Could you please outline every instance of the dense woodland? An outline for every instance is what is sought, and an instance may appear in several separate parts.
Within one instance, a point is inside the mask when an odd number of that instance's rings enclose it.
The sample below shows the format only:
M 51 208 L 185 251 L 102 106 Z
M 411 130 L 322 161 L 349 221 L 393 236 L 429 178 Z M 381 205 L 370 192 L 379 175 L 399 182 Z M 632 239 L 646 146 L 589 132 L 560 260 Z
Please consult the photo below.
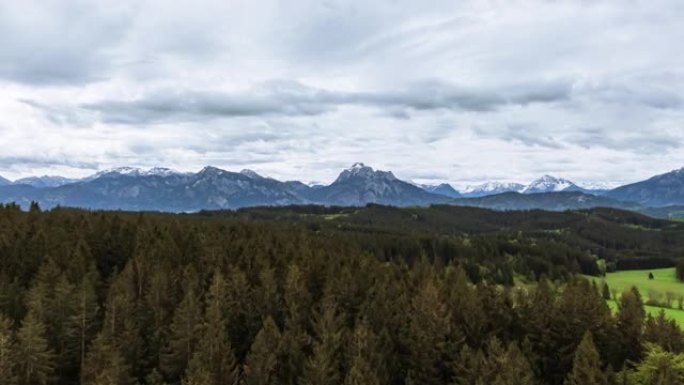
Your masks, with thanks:
M 641 296 L 635 289 L 623 294 L 614 315 L 604 301 L 606 289 L 595 287 L 576 273 L 601 274 L 609 264 L 617 269 L 622 260 L 673 265 L 684 246 L 683 225 L 610 209 L 567 213 L 522 212 L 498 213 L 476 209 L 442 207 L 398 209 L 376 206 L 359 209 L 296 207 L 178 215 L 149 213 L 97 212 L 59 208 L 44 213 L 35 205 L 26 213 L 13 205 L 0 206 L 0 385 L 67 384 L 183 384 L 187 385 L 242 384 L 378 385 L 479 384 L 684 384 L 684 334 L 673 321 L 645 316 Z

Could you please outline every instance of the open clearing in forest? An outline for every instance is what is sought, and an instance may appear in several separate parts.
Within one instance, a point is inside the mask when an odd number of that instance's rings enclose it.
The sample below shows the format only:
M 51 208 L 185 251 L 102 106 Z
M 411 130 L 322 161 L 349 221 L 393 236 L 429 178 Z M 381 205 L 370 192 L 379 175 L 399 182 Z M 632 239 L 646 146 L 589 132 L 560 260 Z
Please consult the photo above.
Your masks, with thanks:
M 655 306 L 645 306 L 645 309 L 648 314 L 657 315 L 661 310 L 665 311 L 666 316 L 677 321 L 680 326 L 684 327 L 684 310 L 677 309 L 679 304 L 678 300 L 680 296 L 684 296 L 684 283 L 677 281 L 674 268 L 658 269 L 632 270 L 609 273 L 604 277 L 587 277 L 596 282 L 600 289 L 603 282 L 607 282 L 611 292 L 619 295 L 632 287 L 636 287 L 641 294 L 644 302 L 657 298 L 660 302 L 664 302 L 667 294 L 671 292 L 674 297 L 674 301 L 672 301 L 672 309 Z M 617 310 L 617 304 L 613 299 L 607 302 L 613 310 Z M 653 279 L 649 279 L 649 273 L 653 273 Z

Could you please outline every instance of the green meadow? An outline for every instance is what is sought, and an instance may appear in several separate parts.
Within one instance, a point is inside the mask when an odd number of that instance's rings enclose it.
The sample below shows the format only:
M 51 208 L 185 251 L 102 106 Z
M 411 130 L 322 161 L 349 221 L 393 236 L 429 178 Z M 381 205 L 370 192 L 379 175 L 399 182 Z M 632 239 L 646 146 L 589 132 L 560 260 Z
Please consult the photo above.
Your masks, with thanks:
M 675 299 L 672 302 L 672 308 L 665 308 L 658 306 L 645 306 L 646 312 L 655 316 L 661 311 L 665 312 L 666 316 L 677 321 L 680 325 L 684 327 L 684 310 L 679 310 L 679 297 L 684 296 L 684 283 L 677 281 L 674 268 L 666 268 L 662 269 L 638 270 L 621 271 L 607 274 L 606 277 L 587 277 L 596 282 L 600 289 L 602 282 L 607 282 L 612 294 L 616 293 L 619 294 L 633 287 L 637 288 L 641 294 L 644 301 L 655 300 L 662 303 L 666 301 L 667 292 Z M 614 299 L 607 302 L 612 309 L 617 310 L 617 304 Z M 653 279 L 649 279 L 649 273 L 653 274 Z

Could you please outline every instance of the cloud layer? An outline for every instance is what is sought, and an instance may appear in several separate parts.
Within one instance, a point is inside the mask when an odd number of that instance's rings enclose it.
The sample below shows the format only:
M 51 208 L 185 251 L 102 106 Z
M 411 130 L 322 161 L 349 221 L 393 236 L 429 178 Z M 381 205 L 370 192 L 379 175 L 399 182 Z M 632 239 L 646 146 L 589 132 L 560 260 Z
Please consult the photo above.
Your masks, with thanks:
M 332 181 L 339 169 L 359 160 L 392 171 L 401 177 L 424 182 L 448 181 L 460 185 L 493 179 L 526 182 L 541 173 L 551 173 L 581 181 L 631 181 L 684 165 L 680 149 L 684 143 L 684 55 L 679 47 L 684 35 L 684 4 L 675 0 L 618 2 L 478 1 L 451 2 L 331 0 L 181 1 L 48 0 L 40 3 L 4 2 L 0 8 L 0 175 L 12 178 L 32 174 L 59 173 L 78 177 L 112 165 L 170 166 L 189 171 L 210 164 L 231 169 L 250 168 L 285 180 L 303 174 L 316 181 Z

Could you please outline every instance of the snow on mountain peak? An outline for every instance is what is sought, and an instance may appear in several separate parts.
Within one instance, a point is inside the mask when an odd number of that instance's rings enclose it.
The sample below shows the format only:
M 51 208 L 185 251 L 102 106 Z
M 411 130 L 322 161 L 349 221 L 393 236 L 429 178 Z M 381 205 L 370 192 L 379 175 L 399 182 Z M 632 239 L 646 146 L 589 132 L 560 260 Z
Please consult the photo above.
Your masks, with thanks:
M 252 170 L 248 169 L 244 169 L 240 171 L 240 174 L 244 175 L 252 179 L 264 179 L 264 177 Z
M 577 186 L 572 182 L 565 179 L 555 177 L 547 174 L 534 181 L 523 190 L 523 193 L 534 193 L 553 192 L 557 192 L 565 190 L 572 187 Z
M 86 180 L 90 180 L 98 178 L 105 175 L 116 174 L 128 176 L 167 176 L 177 174 L 181 174 L 177 171 L 169 168 L 158 167 L 154 167 L 146 170 L 141 168 L 133 167 L 118 167 L 100 171 L 90 177 L 84 179 Z
M 464 193 L 495 193 L 513 191 L 517 192 L 521 191 L 525 187 L 522 185 L 517 183 L 495 182 L 488 182 L 481 184 L 468 186 L 464 189 Z
M 385 171 L 375 170 L 371 167 L 367 166 L 363 163 L 357 162 L 352 165 L 351 167 L 346 169 L 341 172 L 336 181 L 337 182 L 341 182 L 353 178 L 378 179 L 395 180 L 396 178 L 391 171 Z

